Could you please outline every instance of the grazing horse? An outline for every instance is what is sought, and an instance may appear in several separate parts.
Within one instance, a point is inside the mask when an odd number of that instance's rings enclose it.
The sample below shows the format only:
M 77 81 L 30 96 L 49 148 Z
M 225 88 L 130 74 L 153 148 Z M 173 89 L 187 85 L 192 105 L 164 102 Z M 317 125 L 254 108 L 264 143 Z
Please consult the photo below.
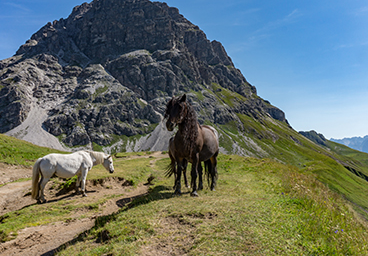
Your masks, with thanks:
M 196 180 L 202 169 L 199 167 L 201 162 L 205 162 L 205 165 L 208 176 L 211 180 L 211 190 L 214 190 L 217 178 L 217 158 L 219 151 L 219 144 L 218 133 L 213 127 L 205 125 L 200 125 L 197 120 L 196 114 L 192 106 L 186 100 L 186 93 L 183 96 L 173 97 L 167 104 L 165 112 L 165 118 L 167 118 L 166 126 L 169 131 L 172 131 L 178 125 L 178 132 L 175 134 L 170 150 L 174 160 L 177 164 L 175 193 L 181 194 L 181 183 L 180 185 L 181 174 L 186 164 L 186 161 L 192 163 L 191 176 L 192 196 L 198 196 Z M 200 175 L 199 180 L 200 182 L 199 189 L 203 189 L 201 183 L 202 175 Z
M 32 198 L 37 200 L 38 203 L 42 203 L 46 202 L 44 195 L 44 189 L 46 184 L 53 175 L 63 178 L 70 178 L 76 175 L 78 176 L 76 184 L 76 190 L 77 194 L 80 186 L 83 196 L 87 196 L 85 192 L 85 183 L 88 171 L 95 165 L 102 164 L 110 173 L 114 172 L 113 162 L 111 156 L 101 152 L 87 151 L 79 151 L 71 154 L 50 154 L 40 158 L 36 162 L 33 167 L 32 186 Z M 41 180 L 38 179 L 41 174 Z

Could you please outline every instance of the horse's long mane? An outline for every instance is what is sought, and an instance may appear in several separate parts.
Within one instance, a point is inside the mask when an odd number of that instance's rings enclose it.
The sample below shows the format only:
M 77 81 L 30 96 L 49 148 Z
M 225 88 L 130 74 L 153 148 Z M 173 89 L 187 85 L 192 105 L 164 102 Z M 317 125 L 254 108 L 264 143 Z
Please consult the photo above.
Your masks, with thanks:
M 183 144 L 186 151 L 191 155 L 196 145 L 196 141 L 198 136 L 198 127 L 197 129 L 198 124 L 197 117 L 196 113 L 191 105 L 187 100 L 185 93 L 182 97 L 173 97 L 167 104 L 165 112 L 165 118 L 169 117 L 171 113 L 173 108 L 178 107 L 175 105 L 180 105 L 180 112 L 175 114 L 179 116 L 180 120 L 179 126 L 181 126 L 181 132 L 183 136 Z
M 94 166 L 95 165 L 98 165 L 103 163 L 105 158 L 105 153 L 101 152 L 91 151 L 87 151 L 85 152 L 89 153 L 93 161 Z
M 187 114 L 184 118 L 183 123 L 182 121 L 183 126 L 184 146 L 190 153 L 191 154 L 193 150 L 196 145 L 196 141 L 198 136 L 198 130 L 197 126 L 198 124 L 196 112 L 195 112 L 193 107 L 191 106 L 189 102 L 186 102 L 187 110 Z

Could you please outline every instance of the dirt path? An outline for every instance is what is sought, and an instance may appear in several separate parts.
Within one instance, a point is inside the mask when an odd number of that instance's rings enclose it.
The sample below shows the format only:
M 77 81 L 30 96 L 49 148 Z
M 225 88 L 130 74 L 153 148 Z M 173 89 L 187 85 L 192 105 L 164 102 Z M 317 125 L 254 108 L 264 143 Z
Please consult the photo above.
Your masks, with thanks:
M 48 189 L 52 185 L 52 181 L 48 183 L 45 190 L 45 194 L 49 201 L 68 200 L 76 200 L 76 203 L 96 202 L 100 199 L 109 195 L 123 195 L 107 201 L 101 206 L 97 214 L 87 218 L 77 219 L 78 216 L 82 216 L 83 212 L 78 212 L 73 215 L 73 221 L 67 222 L 58 222 L 40 226 L 26 228 L 20 231 L 16 239 L 0 244 L 0 255 L 54 255 L 53 251 L 64 244 L 71 241 L 84 231 L 90 229 L 94 226 L 96 217 L 107 215 L 117 212 L 123 206 L 135 198 L 147 194 L 148 186 L 144 185 L 140 185 L 136 188 L 124 186 L 124 180 L 116 178 L 111 178 L 104 181 L 104 183 L 95 185 L 91 182 L 87 181 L 86 188 L 88 196 L 84 197 L 71 195 L 74 191 L 61 195 L 56 195 L 56 191 Z M 8 212 L 14 211 L 36 203 L 30 196 L 31 181 L 27 181 L 8 183 L 0 188 L 0 216 Z M 31 176 L 31 169 L 0 165 L 0 178 L 7 177 L 7 181 L 3 178 L 3 183 Z M 153 158 L 150 162 L 151 167 L 159 159 L 166 157 L 159 152 L 155 152 L 149 155 L 129 157 L 132 158 Z

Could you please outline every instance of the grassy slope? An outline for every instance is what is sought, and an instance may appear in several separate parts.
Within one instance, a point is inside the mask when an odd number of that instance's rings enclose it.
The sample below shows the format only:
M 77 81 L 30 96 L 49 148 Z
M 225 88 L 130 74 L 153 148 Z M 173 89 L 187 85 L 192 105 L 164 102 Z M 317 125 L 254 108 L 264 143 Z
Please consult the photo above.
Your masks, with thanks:
M 368 182 L 368 154 L 353 150 L 337 143 L 327 142 L 327 146 L 323 147 L 316 144 L 307 139 L 291 128 L 285 123 L 277 121 L 269 117 L 264 117 L 257 121 L 249 116 L 236 114 L 243 124 L 243 132 L 239 132 L 239 128 L 234 121 L 217 127 L 220 133 L 220 145 L 224 148 L 230 151 L 236 142 L 241 148 L 246 149 L 246 154 L 262 158 L 269 158 L 298 167 L 303 172 L 316 174 L 317 179 L 321 181 L 356 205 L 358 210 L 368 218 Z M 222 96 L 216 95 L 222 100 L 223 104 L 229 105 L 229 100 L 234 105 L 241 104 L 245 99 L 234 92 L 228 91 L 224 95 L 221 91 Z M 219 94 L 217 91 L 212 93 Z M 355 174 L 351 171 L 354 170 Z
M 337 145 L 335 150 L 331 150 L 332 146 L 330 143 L 328 147 L 322 147 L 315 144 L 306 139 L 302 136 L 293 131 L 290 131 L 290 136 L 292 136 L 298 140 L 300 144 L 296 143 L 291 143 L 286 138 L 278 140 L 275 144 L 279 152 L 283 152 L 283 155 L 274 156 L 276 158 L 299 167 L 303 172 L 311 172 L 317 174 L 317 179 L 328 185 L 331 188 L 345 196 L 347 199 L 363 208 L 364 210 L 368 210 L 368 185 L 367 181 L 349 171 L 345 166 L 352 166 L 358 171 L 364 173 L 368 173 L 368 166 L 366 162 L 359 160 L 364 158 L 364 154 L 367 159 L 368 154 L 362 153 L 353 153 L 354 150 L 349 150 L 347 147 L 344 154 L 339 153 Z
M 273 159 L 261 159 L 224 155 L 219 156 L 219 179 L 217 191 L 211 192 L 206 188 L 201 192 L 199 198 L 191 198 L 187 192 L 182 197 L 172 197 L 172 179 L 164 179 L 164 171 L 169 159 L 158 160 L 154 167 L 149 163 L 153 158 L 131 159 L 129 154 L 118 154 L 119 158 L 114 159 L 116 171 L 114 175 L 126 178 L 136 184 L 143 183 L 151 173 L 156 176 L 155 185 L 151 187 L 150 194 L 134 201 L 116 214 L 96 218 L 96 226 L 74 244 L 61 251 L 60 255 L 99 255 L 103 254 L 122 255 L 136 255 L 157 250 L 166 251 L 173 250 L 178 254 L 201 255 L 232 255 L 236 254 L 261 255 L 363 255 L 368 253 L 366 233 L 367 225 L 343 198 L 318 181 L 329 178 L 324 172 L 330 173 L 335 180 L 328 180 L 329 183 L 337 181 L 335 188 L 340 192 L 339 187 L 347 181 L 334 177 L 345 169 L 330 158 L 317 152 L 323 149 L 292 133 L 305 146 L 287 141 L 288 130 L 281 125 L 282 130 L 286 129 L 285 139 L 281 138 L 272 144 Z M 45 205 L 33 205 L 0 217 L 2 230 L 0 236 L 5 240 L 15 236 L 18 230 L 27 226 L 39 225 L 57 221 L 72 221 L 73 212 L 86 208 L 95 213 L 103 205 L 104 201 L 89 205 L 74 206 L 70 201 L 63 200 Z M 15 140 L 10 141 L 1 140 L 2 148 L 13 148 L 4 159 L 22 159 L 27 163 L 36 159 L 39 155 L 28 155 L 28 144 Z M 97 166 L 89 175 L 88 179 L 96 179 L 111 175 Z M 33 150 L 45 155 L 49 150 L 32 146 Z M 351 178 L 351 183 L 357 185 L 354 176 L 350 177 L 348 171 L 344 175 Z M 292 164 L 281 163 L 289 160 Z M 326 154 L 331 152 L 325 149 Z
M 0 134 L 0 161 L 7 164 L 29 166 L 33 166 L 35 160 L 47 154 L 58 152 L 52 149 L 43 147 L 35 146 L 34 144 L 20 140 L 14 138 L 6 135 Z
M 366 223 L 356 217 L 350 207 L 343 199 L 316 180 L 313 175 L 299 173 L 298 169 L 292 166 L 278 163 L 272 160 L 248 158 L 236 156 L 220 155 L 219 160 L 220 178 L 217 191 L 211 192 L 207 188 L 201 192 L 199 198 L 191 198 L 188 192 L 180 197 L 172 197 L 172 180 L 163 179 L 161 172 L 150 194 L 133 202 L 121 209 L 119 213 L 96 219 L 96 226 L 77 242 L 61 251 L 59 255 L 136 255 L 162 253 L 173 253 L 177 255 L 305 255 L 361 255 L 367 253 Z M 168 158 L 157 162 L 156 168 L 162 171 L 168 163 Z

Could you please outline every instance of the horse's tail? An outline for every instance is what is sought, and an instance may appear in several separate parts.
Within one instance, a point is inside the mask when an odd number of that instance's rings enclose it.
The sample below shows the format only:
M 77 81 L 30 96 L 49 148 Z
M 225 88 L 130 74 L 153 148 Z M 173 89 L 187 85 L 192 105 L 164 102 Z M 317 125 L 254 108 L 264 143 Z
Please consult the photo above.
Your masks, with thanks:
M 40 163 L 42 159 L 43 158 L 39 158 L 35 163 L 33 167 L 32 184 L 32 198 L 36 200 L 39 194 L 39 184 L 40 168 Z
M 205 171 L 205 175 L 207 179 L 208 183 L 209 187 L 210 185 L 212 175 L 211 171 L 212 169 L 212 164 L 210 159 L 204 162 Z
M 215 161 L 215 166 L 212 162 L 210 158 L 209 160 L 208 160 L 204 162 L 205 170 L 205 175 L 207 178 L 208 184 L 211 188 L 212 190 L 215 186 L 218 178 L 217 165 L 217 164 Z M 218 154 L 217 152 L 214 157 L 217 157 L 217 153 Z M 217 161 L 216 159 L 214 160 Z
M 175 166 L 176 164 L 174 160 L 172 159 L 171 158 L 171 162 L 167 167 L 165 173 L 165 177 L 169 178 L 170 177 L 174 174 L 176 173 L 176 166 Z

